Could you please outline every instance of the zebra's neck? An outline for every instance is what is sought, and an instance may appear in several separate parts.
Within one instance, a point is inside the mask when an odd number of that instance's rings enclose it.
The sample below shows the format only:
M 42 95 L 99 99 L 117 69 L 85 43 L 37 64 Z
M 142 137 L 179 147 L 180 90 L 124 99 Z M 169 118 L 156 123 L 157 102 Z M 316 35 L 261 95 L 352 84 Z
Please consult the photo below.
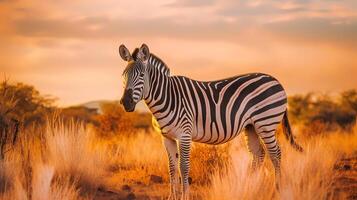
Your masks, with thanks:
M 145 80 L 148 82 L 147 87 L 146 94 L 144 94 L 144 98 L 145 102 L 151 111 L 154 115 L 158 112 L 164 108 L 168 101 L 170 101 L 170 94 L 172 90 L 171 87 L 171 82 L 169 73 L 169 69 L 163 61 L 157 57 L 152 54 L 149 59 L 149 66 L 147 70 L 148 72 L 148 80 Z

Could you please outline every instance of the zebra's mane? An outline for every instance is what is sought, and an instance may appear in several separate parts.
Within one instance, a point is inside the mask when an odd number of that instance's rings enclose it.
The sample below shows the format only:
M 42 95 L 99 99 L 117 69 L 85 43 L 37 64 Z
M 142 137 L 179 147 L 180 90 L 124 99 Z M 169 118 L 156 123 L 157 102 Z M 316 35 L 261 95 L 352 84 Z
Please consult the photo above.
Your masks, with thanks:
M 159 58 L 155 55 L 151 53 L 149 58 L 149 62 L 153 68 L 157 69 L 158 70 L 162 73 L 167 76 L 170 76 L 170 70 L 166 64 Z
M 166 64 L 158 57 L 155 55 L 151 53 L 150 52 L 149 62 L 154 69 L 157 69 L 162 73 L 167 76 L 170 76 L 170 70 Z M 135 48 L 132 54 L 132 58 L 136 61 L 138 57 L 139 49 L 137 48 Z

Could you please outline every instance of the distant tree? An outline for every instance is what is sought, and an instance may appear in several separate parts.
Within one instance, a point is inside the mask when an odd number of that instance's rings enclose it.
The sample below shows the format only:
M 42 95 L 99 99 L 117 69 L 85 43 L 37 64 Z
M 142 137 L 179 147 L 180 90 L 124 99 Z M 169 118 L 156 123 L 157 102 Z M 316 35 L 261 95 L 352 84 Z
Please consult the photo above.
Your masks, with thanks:
M 11 108 L 12 115 L 20 121 L 24 127 L 27 127 L 34 124 L 42 124 L 45 122 L 46 114 L 54 110 L 53 104 L 55 99 L 47 96 L 43 96 L 32 86 L 27 85 L 22 83 L 12 84 L 5 80 L 0 86 L 0 93 L 5 94 L 6 92 L 6 97 L 3 101 L 1 107 L 8 107 L 12 101 L 16 102 L 14 107 Z
M 356 120 L 357 98 L 357 93 L 354 89 L 340 94 L 340 98 L 333 98 L 329 95 L 325 95 L 309 93 L 305 95 L 296 95 L 289 97 L 289 112 L 293 123 L 303 124 L 306 129 L 311 130 L 315 130 L 311 132 L 318 132 L 318 133 L 337 129 L 335 128 L 339 127 L 343 129 L 348 129 L 354 124 Z

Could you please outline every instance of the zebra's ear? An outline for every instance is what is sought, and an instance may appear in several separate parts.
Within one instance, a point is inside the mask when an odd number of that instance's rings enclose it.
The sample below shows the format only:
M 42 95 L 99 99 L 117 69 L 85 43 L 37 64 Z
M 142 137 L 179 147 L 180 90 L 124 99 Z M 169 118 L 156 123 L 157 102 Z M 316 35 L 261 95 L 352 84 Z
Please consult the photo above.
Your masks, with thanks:
M 146 44 L 142 44 L 142 45 L 139 50 L 139 54 L 138 55 L 140 59 L 144 61 L 148 60 L 150 56 L 150 52 L 148 46 Z
M 132 60 L 132 57 L 129 51 L 125 46 L 126 45 L 121 44 L 119 47 L 119 53 L 122 59 L 126 61 L 128 61 Z

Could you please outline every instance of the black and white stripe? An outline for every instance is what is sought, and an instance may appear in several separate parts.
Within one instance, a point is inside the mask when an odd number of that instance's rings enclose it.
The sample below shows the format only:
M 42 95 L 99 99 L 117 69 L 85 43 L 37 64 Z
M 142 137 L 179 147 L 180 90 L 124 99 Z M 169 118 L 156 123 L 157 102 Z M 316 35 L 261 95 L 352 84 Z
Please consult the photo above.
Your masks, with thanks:
M 139 57 L 141 48 L 133 52 L 132 63 L 128 68 L 132 73 L 127 75 L 127 87 L 133 88 L 134 94 L 141 94 L 153 114 L 155 125 L 161 130 L 164 140 L 164 144 L 168 153 L 171 179 L 171 193 L 174 199 L 176 194 L 175 185 L 177 181 L 177 162 L 179 162 L 183 186 L 183 197 L 188 199 L 188 183 L 190 147 L 192 141 L 211 144 L 221 144 L 231 140 L 244 130 L 247 142 L 247 146 L 253 157 L 253 167 L 258 167 L 264 159 L 264 145 L 267 150 L 274 165 L 277 177 L 280 173 L 280 162 L 281 152 L 275 134 L 278 125 L 282 120 L 286 134 L 293 146 L 301 150 L 292 137 L 287 115 L 287 96 L 281 84 L 272 76 L 260 73 L 251 73 L 220 80 L 207 82 L 193 80 L 183 76 L 170 76 L 170 70 L 162 60 L 151 53 L 146 62 Z

